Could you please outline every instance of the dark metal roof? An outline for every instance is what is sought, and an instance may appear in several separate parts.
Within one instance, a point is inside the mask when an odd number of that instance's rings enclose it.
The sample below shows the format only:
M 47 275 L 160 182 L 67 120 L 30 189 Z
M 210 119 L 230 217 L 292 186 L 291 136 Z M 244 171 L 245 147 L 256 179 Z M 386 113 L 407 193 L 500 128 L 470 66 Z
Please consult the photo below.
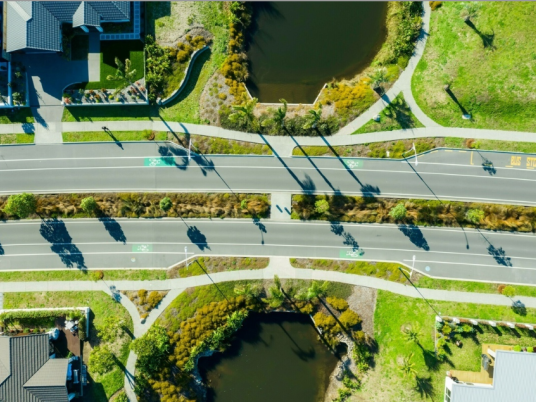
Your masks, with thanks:
M 130 2 L 118 1 L 107 2 L 91 1 L 86 2 L 67 1 L 63 2 L 57 1 L 44 2 L 34 1 L 10 1 L 5 3 L 7 7 L 7 28 L 6 46 L 8 52 L 25 49 L 32 49 L 54 51 L 62 51 L 61 23 L 72 23 L 74 28 L 84 25 L 91 26 L 99 26 L 103 22 L 113 22 L 128 21 L 130 17 Z
M 66 382 L 68 359 L 49 359 L 49 334 L 42 334 L 18 337 L 0 337 L 0 362 L 7 370 L 7 376 L 0 377 L 4 381 L 0 382 L 0 401 L 11 402 L 68 402 Z

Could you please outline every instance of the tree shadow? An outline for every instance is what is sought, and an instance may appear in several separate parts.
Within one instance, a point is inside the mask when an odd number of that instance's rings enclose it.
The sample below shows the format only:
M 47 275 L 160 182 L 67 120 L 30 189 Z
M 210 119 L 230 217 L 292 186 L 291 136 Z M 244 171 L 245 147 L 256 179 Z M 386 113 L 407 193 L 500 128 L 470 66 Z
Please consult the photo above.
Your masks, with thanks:
M 463 114 L 465 115 L 469 115 L 469 113 L 461 104 L 450 88 L 449 87 L 446 91 L 446 92 L 450 97 L 457 105 L 462 113 Z
M 482 160 L 482 165 L 483 169 L 491 175 L 495 175 L 497 171 L 496 170 L 494 167 L 493 162 L 488 159 L 478 151 L 476 149 L 476 151 L 481 158 Z
M 98 220 L 103 223 L 105 228 L 113 239 L 118 242 L 123 242 L 121 243 L 126 244 L 127 239 L 120 225 L 115 219 L 106 217 L 99 217 Z
M 1 242 L 0 244 L 0 255 L 4 255 L 5 253 L 4 247 L 3 249 Z
M 413 224 L 399 224 L 398 227 L 401 232 L 416 246 L 425 250 L 429 252 L 430 248 L 422 232 L 419 227 Z
M 502 247 L 498 248 L 497 248 L 489 242 L 488 249 L 487 247 L 488 252 L 495 260 L 498 264 L 505 266 L 512 267 L 511 258 L 507 256 L 505 252 Z
M 526 316 L 527 314 L 527 310 L 525 304 L 523 303 L 519 300 L 518 300 L 514 302 L 513 303 L 511 307 L 515 314 L 517 314 L 522 316 Z
M 344 231 L 343 225 L 338 222 L 332 221 L 334 222 L 330 222 L 330 228 L 331 232 L 338 236 L 342 237 L 344 239 L 343 244 L 352 248 L 352 251 L 356 251 L 359 250 L 359 245 L 357 241 L 352 234 Z
M 496 46 L 494 44 L 495 34 L 493 30 L 489 33 L 485 33 L 480 31 L 473 23 L 470 19 L 465 20 L 465 22 L 468 26 L 474 30 L 476 34 L 480 37 L 483 43 L 483 46 L 485 49 L 496 50 Z
M 199 249 L 203 251 L 206 249 L 210 250 L 210 246 L 209 248 L 206 238 L 206 236 L 195 226 L 188 226 L 187 233 L 187 235 L 191 242 L 199 247 Z
M 51 250 L 57 254 L 65 265 L 70 268 L 75 266 L 79 269 L 86 268 L 84 258 L 82 253 L 75 244 L 72 243 L 72 239 L 68 232 L 64 222 L 56 218 L 43 220 L 40 227 L 40 234 L 48 241 L 52 243 Z
M 364 198 L 371 198 L 375 199 L 377 195 L 381 195 L 381 191 L 378 186 L 373 186 L 369 184 L 365 184 L 361 186 L 361 191 Z
M 421 395 L 421 397 L 431 398 L 433 397 L 435 393 L 433 385 L 433 383 L 430 377 L 424 377 L 416 376 L 415 379 L 416 380 L 416 384 L 415 388 L 417 392 Z

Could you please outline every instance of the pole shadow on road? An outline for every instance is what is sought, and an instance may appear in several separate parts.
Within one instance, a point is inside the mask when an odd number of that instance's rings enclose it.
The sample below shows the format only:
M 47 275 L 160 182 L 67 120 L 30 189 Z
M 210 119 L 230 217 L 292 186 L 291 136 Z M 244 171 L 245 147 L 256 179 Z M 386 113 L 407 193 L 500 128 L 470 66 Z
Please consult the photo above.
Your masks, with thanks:
M 422 232 L 419 227 L 413 224 L 399 224 L 398 229 L 416 246 L 425 250 L 429 252 L 430 248 Z
M 75 266 L 85 272 L 87 272 L 82 268 L 87 268 L 85 264 L 84 258 L 82 253 L 75 244 L 72 243 L 72 239 L 68 232 L 64 222 L 55 218 L 53 219 L 43 220 L 40 229 L 40 233 L 48 242 L 52 243 L 51 250 L 59 256 L 61 260 L 67 267 L 71 268 Z
M 126 244 L 127 239 L 120 225 L 115 219 L 107 217 L 99 217 L 98 220 L 103 223 L 105 228 L 110 235 L 115 241 L 120 242 Z
M 253 218 L 253 223 L 256 227 L 257 226 L 261 233 L 261 244 L 264 245 L 264 233 L 268 233 L 267 232 L 266 226 L 262 223 L 261 222 L 259 217 L 255 216 Z

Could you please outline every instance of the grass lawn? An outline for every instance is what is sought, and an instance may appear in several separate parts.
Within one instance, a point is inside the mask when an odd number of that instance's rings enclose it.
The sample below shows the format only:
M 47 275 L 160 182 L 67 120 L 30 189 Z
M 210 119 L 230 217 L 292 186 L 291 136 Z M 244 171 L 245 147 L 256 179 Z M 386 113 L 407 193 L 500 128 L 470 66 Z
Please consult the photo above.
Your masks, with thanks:
M 125 131 L 113 132 L 115 139 L 114 139 L 108 134 L 102 131 L 97 131 L 95 132 L 65 132 L 62 134 L 63 138 L 63 142 L 75 142 L 98 141 L 111 142 L 120 141 L 148 141 L 145 131 Z M 155 141 L 165 141 L 167 138 L 167 132 L 155 132 Z
M 405 101 L 402 92 L 380 113 L 380 121 L 378 122 L 371 120 L 352 134 L 373 133 L 371 132 L 389 131 L 412 128 L 424 127 L 420 121 L 416 118 L 409 108 Z
M 443 2 L 441 7 L 432 13 L 430 33 L 423 56 L 418 65 L 412 80 L 412 88 L 416 101 L 425 113 L 440 124 L 445 126 L 499 129 L 534 132 L 536 125 L 536 81 L 534 77 L 536 69 L 536 52 L 533 39 L 536 33 L 533 16 L 536 12 L 536 2 L 478 2 L 480 8 L 469 26 L 460 15 L 466 2 Z M 463 120 L 461 115 L 466 111 L 473 116 L 473 121 Z M 442 88 L 450 83 L 450 94 Z
M 131 71 L 135 69 L 136 73 L 133 82 L 144 77 L 144 57 L 143 42 L 136 40 L 127 40 L 125 41 L 101 41 L 100 66 L 100 81 L 90 82 L 75 86 L 76 88 L 97 89 L 105 88 L 109 89 L 116 88 L 120 82 L 110 81 L 105 78 L 109 75 L 115 76 L 117 69 L 115 61 L 116 56 L 123 64 L 127 58 L 131 61 Z
M 133 324 L 129 314 L 123 307 L 104 292 L 49 292 L 25 293 L 4 293 L 4 308 L 29 308 L 52 307 L 74 307 L 89 306 L 92 310 L 89 339 L 90 337 L 90 344 L 95 337 L 95 328 L 102 324 L 104 318 L 111 316 L 119 317 L 125 321 L 128 331 L 133 332 Z M 90 377 L 89 386 L 84 389 L 84 401 L 101 402 L 107 401 L 117 391 L 123 387 L 124 379 L 124 373 L 117 365 L 112 371 L 102 376 Z M 126 364 L 128 354 L 128 346 L 130 339 L 127 335 L 128 341 L 122 342 L 115 341 L 109 344 L 112 351 L 122 365 Z M 88 341 L 84 350 L 84 360 L 87 364 L 88 355 L 86 353 Z
M 91 271 L 69 270 L 59 270 L 57 271 L 26 271 L 4 272 L 0 272 L 0 282 L 6 282 L 29 281 L 57 281 L 92 280 Z M 166 270 L 104 270 L 104 280 L 163 280 L 168 279 Z
M 1 134 L 0 137 L 0 144 L 23 144 L 34 143 L 34 134 Z
M 474 337 L 468 336 L 462 339 L 463 347 L 459 348 L 451 344 L 447 362 L 437 362 L 434 353 L 434 314 L 423 300 L 400 296 L 384 291 L 378 291 L 377 303 L 374 318 L 374 332 L 379 351 L 375 358 L 376 368 L 372 371 L 359 394 L 366 395 L 366 399 L 381 402 L 387 401 L 408 402 L 431 400 L 439 402 L 443 401 L 444 380 L 446 371 L 450 369 L 480 371 L 481 343 L 491 343 L 526 346 L 533 346 L 536 340 L 528 331 L 520 330 L 516 333 L 498 326 L 496 330 L 482 325 Z M 527 316 L 516 315 L 511 308 L 463 303 L 433 302 L 434 307 L 443 314 L 460 317 L 529 322 L 536 322 L 536 309 L 527 309 Z M 398 367 L 399 360 L 414 352 L 412 361 L 422 384 L 431 391 L 432 397 L 428 398 L 417 390 L 415 377 L 411 376 L 404 377 Z M 402 329 L 408 325 L 421 327 L 420 345 L 406 342 Z
M 21 123 L 34 123 L 35 121 L 30 108 L 28 107 L 20 108 L 13 113 L 8 109 L 0 109 L 0 124 Z

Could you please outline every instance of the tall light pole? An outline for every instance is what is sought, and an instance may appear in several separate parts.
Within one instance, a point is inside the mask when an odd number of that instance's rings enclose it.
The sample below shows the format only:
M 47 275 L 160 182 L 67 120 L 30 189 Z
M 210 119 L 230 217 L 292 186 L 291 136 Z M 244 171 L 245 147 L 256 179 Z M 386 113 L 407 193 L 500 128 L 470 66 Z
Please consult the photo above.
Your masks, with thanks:
M 187 247 L 186 245 L 184 249 L 185 253 L 185 259 L 186 267 L 188 270 L 188 252 Z
M 413 149 L 415 153 L 415 166 L 419 165 L 418 164 L 418 161 L 417 156 L 415 144 L 413 142 Z

